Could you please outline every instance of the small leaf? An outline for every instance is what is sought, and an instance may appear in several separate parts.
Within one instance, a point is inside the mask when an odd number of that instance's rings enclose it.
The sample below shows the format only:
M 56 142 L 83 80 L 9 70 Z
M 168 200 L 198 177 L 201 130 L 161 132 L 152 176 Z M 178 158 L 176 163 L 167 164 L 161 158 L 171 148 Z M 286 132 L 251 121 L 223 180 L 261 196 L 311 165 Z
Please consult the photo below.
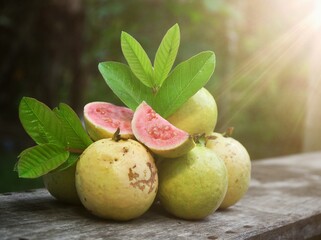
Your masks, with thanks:
M 80 120 L 77 115 L 73 110 L 73 109 L 66 104 L 62 103 L 59 106 L 59 108 L 54 108 L 54 112 L 60 120 L 64 129 L 64 133 L 66 137 L 67 141 L 67 144 L 68 148 L 72 148 L 79 149 L 83 150 L 89 146 L 92 142 L 88 135 L 84 129 Z
M 162 40 L 162 41 L 156 53 L 154 64 L 155 80 L 156 85 L 159 87 L 161 86 L 163 82 L 166 78 L 170 71 L 173 65 L 176 58 L 179 47 L 180 41 L 180 33 L 178 24 L 175 24 L 174 26 L 169 29 Z
M 66 144 L 66 141 L 60 121 L 50 108 L 44 104 L 33 98 L 23 97 L 20 103 L 19 108 L 19 117 L 22 124 L 25 130 L 34 141 L 38 144 L 52 143 L 53 144 L 63 146 Z
M 78 160 L 80 156 L 80 154 L 74 153 L 69 153 L 69 156 L 67 160 L 57 168 L 52 171 L 55 172 L 62 171 L 70 167 L 75 164 Z
M 115 62 L 103 62 L 98 65 L 99 70 L 101 73 L 107 84 L 112 90 L 120 99 L 125 105 L 133 110 L 135 110 L 138 105 L 143 101 L 145 101 L 152 106 L 154 96 L 150 90 L 150 89 L 140 82 L 131 71 L 127 65 L 121 63 Z
M 205 51 L 198 54 L 177 66 L 168 77 L 161 88 L 159 90 L 153 105 L 154 110 L 158 113 L 165 118 L 169 116 L 173 113 L 184 103 L 191 97 L 201 88 L 205 85 L 210 78 L 214 71 L 215 65 L 215 56 L 213 52 L 209 51 Z
M 31 148 L 24 150 L 19 156 L 19 160 L 17 164 L 17 168 L 19 177 L 24 178 L 36 178 L 46 174 L 59 166 L 69 158 L 69 152 L 59 146 L 52 144 L 44 144 L 42 145 L 38 145 Z
M 153 68 L 150 60 L 146 53 L 142 47 L 132 36 L 125 32 L 122 32 L 121 37 L 121 46 L 123 54 L 130 67 L 132 71 L 135 75 L 142 83 L 148 87 L 154 87 L 153 74 Z

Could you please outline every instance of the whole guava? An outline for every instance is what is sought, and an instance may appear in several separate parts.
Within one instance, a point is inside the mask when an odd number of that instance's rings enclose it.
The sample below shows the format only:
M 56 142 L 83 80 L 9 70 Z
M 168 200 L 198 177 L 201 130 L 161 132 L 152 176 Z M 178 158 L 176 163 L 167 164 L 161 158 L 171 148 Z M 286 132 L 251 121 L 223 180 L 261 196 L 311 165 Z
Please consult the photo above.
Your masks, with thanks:
M 163 118 L 152 109 L 147 103 L 143 101 L 137 108 L 134 113 L 132 121 L 132 130 L 136 139 L 142 143 L 150 149 L 154 153 L 161 156 L 169 158 L 175 158 L 181 156 L 185 154 L 193 148 L 195 144 L 191 136 L 186 132 L 176 127 Z
M 133 138 L 133 135 L 131 127 L 131 121 L 133 116 L 133 112 L 131 109 L 121 106 L 117 106 L 107 102 L 92 102 L 85 105 L 84 110 L 84 120 L 86 129 L 91 138 L 95 141 L 105 138 L 111 138 L 118 128 L 120 130 L 119 135 L 125 139 L 129 138 Z
M 184 156 L 174 159 L 163 159 L 158 163 L 159 183 L 159 188 L 158 195 L 161 205 L 170 213 L 177 217 L 189 220 L 195 220 L 205 218 L 216 210 L 220 205 L 225 195 L 227 188 L 227 171 L 224 162 L 212 151 L 206 147 L 197 145 L 196 147 Z
M 251 176 L 251 162 L 250 157 L 247 151 L 243 145 L 238 141 L 231 137 L 226 137 L 219 133 L 213 133 L 207 141 L 206 146 L 214 152 L 221 158 L 224 160 L 228 173 L 228 187 L 226 195 L 220 207 L 222 209 L 227 208 L 237 203 L 244 195 L 247 191 L 249 187 Z
M 45 186 L 51 195 L 57 199 L 58 200 L 62 202 L 73 204 L 81 204 L 76 189 L 75 182 L 75 178 L 76 164 L 74 164 L 66 169 L 59 171 L 48 173 L 47 174 L 43 176 L 43 181 Z
M 102 139 L 90 145 L 82 154 L 77 164 L 76 175 L 76 188 L 81 201 L 86 208 L 95 215 L 107 219 L 122 221 L 133 219 L 139 217 L 149 209 L 156 195 L 158 184 L 158 176 L 156 167 L 152 156 L 142 144 L 132 139 L 116 141 L 112 139 Z
M 218 110 L 217 109 L 217 105 L 214 98 L 207 89 L 201 88 L 198 92 L 189 99 L 173 114 L 167 118 L 168 121 L 178 128 L 183 130 L 191 134 L 202 134 L 204 133 L 209 134 L 214 131 L 217 121 Z

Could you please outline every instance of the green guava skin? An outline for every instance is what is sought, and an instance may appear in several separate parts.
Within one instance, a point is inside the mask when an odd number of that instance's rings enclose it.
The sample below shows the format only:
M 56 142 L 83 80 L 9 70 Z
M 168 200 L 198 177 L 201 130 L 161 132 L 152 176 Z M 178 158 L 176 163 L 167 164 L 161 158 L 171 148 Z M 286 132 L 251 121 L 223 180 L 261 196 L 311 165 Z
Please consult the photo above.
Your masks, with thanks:
M 75 182 L 75 178 L 76 164 L 75 164 L 70 167 L 62 171 L 49 173 L 43 176 L 43 181 L 45 186 L 51 195 L 57 199 L 59 201 L 66 203 L 80 205 L 81 203 L 76 190 Z
M 218 114 L 217 105 L 214 98 L 208 90 L 202 87 L 198 92 L 189 99 L 173 114 L 167 118 L 168 121 L 178 128 L 183 130 L 187 132 L 192 135 L 195 134 L 203 134 L 201 133 L 209 134 L 213 132 L 217 122 L 217 116 Z
M 99 217 L 106 219 L 121 221 L 125 221 L 137 218 L 146 212 L 153 202 L 157 192 L 158 184 L 158 176 L 157 171 L 153 157 L 142 144 L 132 139 L 115 141 L 111 139 L 102 139 L 90 145 L 82 154 L 77 164 L 76 173 L 76 186 L 78 194 L 82 203 L 90 212 Z
M 244 196 L 247 191 L 249 187 L 251 176 L 251 162 L 250 157 L 247 151 L 243 145 L 238 141 L 233 138 L 229 137 L 225 137 L 219 133 L 214 133 L 211 135 L 217 138 L 207 141 L 206 146 L 207 147 L 217 154 L 220 158 L 224 160 L 228 173 L 228 187 L 226 195 L 219 209 L 225 209 L 235 204 Z
M 86 130 L 89 136 L 95 141 L 102 139 L 108 138 L 112 138 L 114 134 L 114 132 L 109 131 L 106 129 L 102 127 L 95 124 L 85 117 L 84 118 L 84 119 Z M 128 138 L 134 139 L 134 135 L 132 134 L 120 134 L 121 138 L 124 139 L 130 139 Z
M 212 151 L 203 146 L 197 146 L 184 156 L 174 159 L 163 159 L 157 163 L 159 174 L 159 187 L 158 196 L 161 204 L 168 212 L 177 217 L 188 220 L 196 220 L 205 218 L 214 212 L 220 205 L 224 198 L 227 188 L 227 171 L 224 162 Z
M 182 142 L 181 145 L 171 149 L 161 150 L 163 149 L 150 148 L 151 151 L 155 154 L 162 157 L 169 158 L 176 158 L 180 156 L 184 155 L 188 152 L 195 147 L 195 143 L 192 138 L 189 138 L 185 140 L 187 141 Z

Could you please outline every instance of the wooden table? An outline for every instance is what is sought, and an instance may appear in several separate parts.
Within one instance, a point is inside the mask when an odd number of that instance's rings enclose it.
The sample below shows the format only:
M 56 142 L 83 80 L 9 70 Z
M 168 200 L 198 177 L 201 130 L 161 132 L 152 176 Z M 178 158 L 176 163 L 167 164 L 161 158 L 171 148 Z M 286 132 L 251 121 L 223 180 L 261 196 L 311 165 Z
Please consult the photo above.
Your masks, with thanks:
M 0 239 L 274 239 L 307 239 L 313 237 L 313 239 L 321 239 L 321 152 L 310 153 L 263 160 L 253 162 L 252 180 L 250 188 L 246 196 L 236 205 L 225 211 L 218 211 L 202 221 L 186 221 L 174 218 L 164 212 L 159 205 L 155 205 L 145 214 L 140 218 L 129 222 L 121 223 L 98 219 L 87 212 L 84 208 L 62 204 L 56 201 L 43 189 L 14 193 L 0 194 Z

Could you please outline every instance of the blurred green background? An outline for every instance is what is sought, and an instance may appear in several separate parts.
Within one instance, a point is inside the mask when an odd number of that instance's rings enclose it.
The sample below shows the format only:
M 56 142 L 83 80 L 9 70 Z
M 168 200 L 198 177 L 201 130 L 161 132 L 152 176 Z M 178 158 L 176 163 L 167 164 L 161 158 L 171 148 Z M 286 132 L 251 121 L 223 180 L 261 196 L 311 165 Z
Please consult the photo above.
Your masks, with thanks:
M 0 105 L 1 109 L 0 126 L 0 192 L 15 191 L 43 186 L 41 179 L 19 179 L 13 169 L 19 153 L 33 144 L 20 125 L 18 117 L 18 105 L 22 96 L 34 97 L 53 108 L 61 101 L 73 106 L 81 118 L 83 106 L 88 102 L 99 100 L 122 104 L 106 85 L 97 68 L 99 62 L 108 60 L 125 62 L 120 47 L 120 31 L 126 31 L 136 38 L 146 50 L 150 58 L 153 58 L 163 35 L 175 23 L 179 24 L 181 31 L 181 43 L 176 64 L 204 50 L 215 51 L 217 63 L 215 72 L 206 87 L 213 95 L 219 107 L 219 117 L 216 131 L 222 132 L 229 126 L 235 126 L 234 135 L 248 150 L 253 160 L 321 149 L 321 114 L 319 108 L 321 101 L 321 55 L 320 4 L 318 0 L 296 0 L 290 1 L 268 0 L 236 0 L 232 1 L 214 0 L 129 0 L 125 1 L 107 0 L 50 0 L 44 1 L 38 0 L 18 1 L 1 1 L 0 6 L 0 47 L 1 51 L 0 78 L 1 90 Z

